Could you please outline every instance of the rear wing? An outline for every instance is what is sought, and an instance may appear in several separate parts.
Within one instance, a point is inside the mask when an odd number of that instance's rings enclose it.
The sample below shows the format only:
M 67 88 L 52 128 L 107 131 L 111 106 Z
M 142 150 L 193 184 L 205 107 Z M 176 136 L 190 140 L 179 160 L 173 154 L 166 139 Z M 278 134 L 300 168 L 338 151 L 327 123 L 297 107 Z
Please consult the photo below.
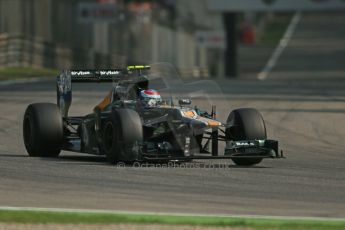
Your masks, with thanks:
M 128 66 L 127 68 L 121 69 L 98 70 L 75 70 L 65 71 L 65 73 L 70 74 L 71 78 L 71 82 L 105 82 L 120 81 L 133 74 L 134 73 L 138 73 L 136 74 L 141 75 L 143 70 L 147 70 L 151 67 L 147 65 L 135 65 L 133 66 Z
M 147 65 L 133 65 L 126 68 L 120 69 L 91 70 L 63 70 L 57 78 L 57 104 L 59 107 L 62 115 L 65 119 L 68 115 L 68 111 L 72 101 L 72 83 L 90 83 L 94 82 L 98 83 L 105 82 L 118 82 L 123 81 L 134 80 L 136 76 L 141 76 L 143 70 L 147 70 L 151 67 Z
M 123 70 L 92 70 L 88 71 L 82 70 L 72 70 L 67 72 L 71 77 L 71 82 L 110 82 L 120 80 L 125 76 L 125 74 Z

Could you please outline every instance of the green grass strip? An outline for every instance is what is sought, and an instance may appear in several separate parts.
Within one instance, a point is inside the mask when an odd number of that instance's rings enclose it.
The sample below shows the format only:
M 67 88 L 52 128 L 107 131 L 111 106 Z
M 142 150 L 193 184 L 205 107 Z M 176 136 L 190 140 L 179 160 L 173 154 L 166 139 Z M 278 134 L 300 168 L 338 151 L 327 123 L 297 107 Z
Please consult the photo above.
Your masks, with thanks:
M 301 220 L 256 218 L 228 217 L 198 216 L 159 215 L 147 214 L 124 214 L 102 213 L 61 212 L 57 211 L 30 211 L 0 210 L 0 222 L 5 223 L 15 223 L 46 224 L 50 223 L 69 224 L 116 224 L 120 223 L 143 224 L 156 224 L 179 225 L 205 226 L 228 227 L 246 227 L 256 229 L 302 229 L 345 229 L 345 221 L 341 220 Z
M 59 71 L 54 69 L 41 68 L 23 67 L 7 67 L 5 68 L 0 68 L 0 80 L 10 80 L 27 78 L 38 77 L 44 77 L 57 76 L 59 73 Z

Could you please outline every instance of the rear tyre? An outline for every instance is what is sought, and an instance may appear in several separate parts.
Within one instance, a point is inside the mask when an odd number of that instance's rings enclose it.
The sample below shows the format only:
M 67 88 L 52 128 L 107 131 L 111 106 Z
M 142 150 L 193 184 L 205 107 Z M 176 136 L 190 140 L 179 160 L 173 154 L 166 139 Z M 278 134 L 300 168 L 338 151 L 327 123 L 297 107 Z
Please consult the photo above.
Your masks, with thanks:
M 265 123 L 260 113 L 256 109 L 248 108 L 243 108 L 234 110 L 230 113 L 227 120 L 227 124 L 231 125 L 231 128 L 226 129 L 226 139 L 229 140 L 256 140 L 254 139 L 262 140 L 267 138 L 266 131 Z M 246 166 L 258 164 L 262 161 L 262 158 L 235 158 L 231 160 L 237 165 Z
M 110 163 L 114 164 L 120 161 L 124 161 L 127 162 L 132 161 L 139 160 L 139 152 L 137 148 L 139 143 L 143 141 L 143 129 L 140 116 L 136 111 L 129 109 L 119 109 L 113 111 L 110 118 L 106 121 L 103 128 L 102 147 L 107 159 Z
M 59 109 L 57 105 L 50 103 L 36 103 L 28 106 L 26 110 L 24 115 L 23 126 L 23 135 L 25 147 L 29 155 L 35 157 L 54 157 L 58 156 L 60 152 L 63 139 L 63 123 L 61 114 Z

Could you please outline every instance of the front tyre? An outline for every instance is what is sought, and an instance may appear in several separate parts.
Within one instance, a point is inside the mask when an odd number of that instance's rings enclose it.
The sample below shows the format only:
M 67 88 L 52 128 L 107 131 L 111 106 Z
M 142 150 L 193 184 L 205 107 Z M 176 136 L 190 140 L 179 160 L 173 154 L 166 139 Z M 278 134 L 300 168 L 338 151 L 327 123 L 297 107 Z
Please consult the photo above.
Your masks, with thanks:
M 266 131 L 265 123 L 260 113 L 256 109 L 250 108 L 243 108 L 234 110 L 230 113 L 228 117 L 227 122 L 231 127 L 226 129 L 226 139 L 235 141 L 240 140 L 263 140 L 267 138 Z M 245 166 L 250 166 L 258 164 L 262 161 L 262 158 L 233 158 L 232 160 L 236 165 Z
M 37 103 L 33 104 L 30 104 L 27 108 L 24 115 L 23 126 L 23 136 L 25 147 L 29 155 L 35 157 L 54 157 L 58 156 L 60 152 L 63 139 L 63 123 L 61 114 L 59 109 L 57 105 L 50 103 Z
M 138 152 L 139 154 L 138 146 L 143 140 L 143 129 L 140 116 L 137 112 L 131 109 L 119 109 L 117 110 L 113 110 L 111 116 L 105 123 L 103 127 L 102 149 L 106 155 L 107 159 L 110 163 L 114 164 L 120 161 L 134 161 L 139 159 Z

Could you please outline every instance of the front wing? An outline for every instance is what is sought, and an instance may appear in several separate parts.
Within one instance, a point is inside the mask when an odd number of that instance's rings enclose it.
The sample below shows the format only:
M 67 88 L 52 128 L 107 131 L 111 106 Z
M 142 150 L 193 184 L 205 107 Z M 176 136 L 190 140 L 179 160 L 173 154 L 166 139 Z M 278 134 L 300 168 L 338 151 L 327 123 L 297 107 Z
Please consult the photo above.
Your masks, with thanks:
M 159 160 L 178 160 L 205 159 L 224 159 L 247 158 L 285 158 L 282 151 L 279 153 L 278 146 L 278 141 L 272 140 L 245 140 L 243 141 L 231 141 L 227 142 L 225 149 L 224 155 L 213 154 L 207 153 L 209 154 L 195 154 L 191 153 L 188 149 L 188 144 L 186 144 L 186 149 L 184 149 L 184 154 L 177 155 L 170 151 L 162 145 L 157 145 L 156 148 L 152 147 L 148 151 L 146 146 L 144 151 L 141 154 L 142 160 L 150 161 Z

